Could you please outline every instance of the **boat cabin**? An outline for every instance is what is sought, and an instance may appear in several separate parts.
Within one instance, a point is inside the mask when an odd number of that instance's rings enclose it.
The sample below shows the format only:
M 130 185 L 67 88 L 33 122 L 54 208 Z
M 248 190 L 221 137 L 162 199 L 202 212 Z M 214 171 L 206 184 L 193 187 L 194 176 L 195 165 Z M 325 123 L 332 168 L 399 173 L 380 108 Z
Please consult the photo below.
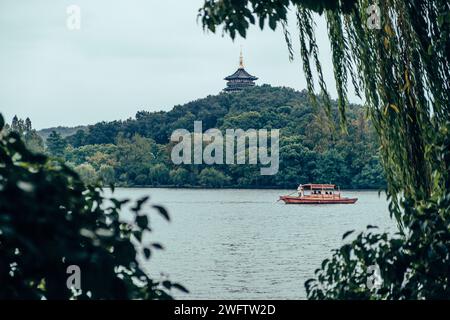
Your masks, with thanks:
M 340 198 L 340 193 L 339 188 L 332 184 L 302 184 L 304 185 L 299 185 L 298 190 L 300 198 L 301 197 L 311 197 L 332 198 Z

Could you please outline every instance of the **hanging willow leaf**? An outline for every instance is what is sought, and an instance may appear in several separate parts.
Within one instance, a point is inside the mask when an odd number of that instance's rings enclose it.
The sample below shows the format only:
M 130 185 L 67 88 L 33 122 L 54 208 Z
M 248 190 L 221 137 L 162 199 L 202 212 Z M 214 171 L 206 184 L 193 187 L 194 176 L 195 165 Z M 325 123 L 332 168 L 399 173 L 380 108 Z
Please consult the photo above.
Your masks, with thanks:
M 444 244 L 439 235 L 445 234 L 447 241 L 450 201 L 450 2 L 446 0 L 388 0 L 384 1 L 354 0 L 331 1 L 325 0 L 250 0 L 237 3 L 265 9 L 253 12 L 258 18 L 267 17 L 273 20 L 280 8 L 295 4 L 303 71 L 313 106 L 318 106 L 311 64 L 315 63 L 321 94 L 321 101 L 327 99 L 312 16 L 317 13 L 324 14 L 327 24 L 339 110 L 341 128 L 346 129 L 346 110 L 348 106 L 348 75 L 357 94 L 363 98 L 371 122 L 379 138 L 380 156 L 388 183 L 387 194 L 390 215 L 396 219 L 401 236 L 389 240 L 386 234 L 373 234 L 359 235 L 353 243 L 335 251 L 332 259 L 315 272 L 317 279 L 307 282 L 306 287 L 309 297 L 316 299 L 403 299 L 448 298 L 450 292 L 448 267 L 450 263 L 448 254 L 438 259 L 438 252 L 450 252 L 450 240 Z M 376 293 L 365 289 L 367 265 L 384 263 L 386 286 Z M 215 9 L 214 23 L 230 28 L 227 19 L 229 13 L 222 15 L 219 7 L 232 1 L 211 1 L 205 1 L 209 7 Z M 380 29 L 374 28 L 369 22 L 380 21 Z M 283 16 L 277 22 L 284 23 L 287 17 Z

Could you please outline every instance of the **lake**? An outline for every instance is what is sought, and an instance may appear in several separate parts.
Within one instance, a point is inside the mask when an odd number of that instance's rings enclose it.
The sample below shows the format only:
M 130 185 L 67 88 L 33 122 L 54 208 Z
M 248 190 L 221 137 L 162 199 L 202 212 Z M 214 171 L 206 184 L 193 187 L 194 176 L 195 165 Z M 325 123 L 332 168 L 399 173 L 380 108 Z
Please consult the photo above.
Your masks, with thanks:
M 306 299 L 304 282 L 311 277 L 322 261 L 331 255 L 331 250 L 343 244 L 342 236 L 346 231 L 354 229 L 361 232 L 369 224 L 379 226 L 381 231 L 395 232 L 395 222 L 390 219 L 384 193 L 380 197 L 376 191 L 346 191 L 343 195 L 360 198 L 356 204 L 312 205 L 287 205 L 277 201 L 279 195 L 288 194 L 293 190 L 195 189 L 119 188 L 114 192 L 117 198 L 128 198 L 135 199 L 147 195 L 151 196 L 152 203 L 164 205 L 171 215 L 171 222 L 167 222 L 156 213 L 151 215 L 151 224 L 154 231 L 151 235 L 151 241 L 163 243 L 164 251 L 154 251 L 150 260 L 143 263 L 144 268 L 154 277 L 158 278 L 162 273 L 171 280 L 182 284 L 190 290 L 190 294 L 176 294 L 175 298 L 192 299 Z M 124 219 L 130 214 L 124 213 Z

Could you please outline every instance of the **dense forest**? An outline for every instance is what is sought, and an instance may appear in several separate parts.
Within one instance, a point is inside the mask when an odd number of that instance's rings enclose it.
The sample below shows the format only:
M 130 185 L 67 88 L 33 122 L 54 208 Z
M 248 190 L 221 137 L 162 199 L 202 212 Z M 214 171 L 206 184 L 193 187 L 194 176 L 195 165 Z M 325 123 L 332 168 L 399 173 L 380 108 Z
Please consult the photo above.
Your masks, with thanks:
M 292 89 L 264 85 L 233 94 L 223 93 L 176 106 L 172 110 L 155 112 L 139 111 L 135 118 L 122 121 L 103 122 L 80 128 L 71 135 L 65 135 L 71 128 L 57 127 L 48 134 L 48 130 L 34 131 L 28 118 L 24 121 L 15 117 L 8 128 L 21 134 L 28 148 L 36 152 L 45 152 L 52 156 L 60 158 L 77 171 L 85 182 L 92 183 L 101 180 L 105 185 L 130 186 L 225 187 L 258 188 L 293 188 L 300 183 L 317 182 L 334 183 L 344 188 L 380 189 L 384 187 L 385 182 L 377 153 L 378 145 L 372 128 L 366 118 L 364 107 L 351 105 L 348 112 L 348 125 L 346 134 L 339 129 L 336 103 L 333 102 L 333 120 L 329 120 L 322 110 L 312 106 L 306 91 L 299 92 Z M 174 165 L 169 156 L 174 143 L 170 143 L 170 136 L 175 129 L 183 128 L 192 132 L 195 120 L 203 121 L 203 131 L 211 128 L 228 129 L 280 129 L 280 170 L 275 176 L 261 176 L 259 165 Z M 46 138 L 45 144 L 40 136 Z
M 312 108 L 307 92 L 264 85 L 233 94 L 222 93 L 177 106 L 167 112 L 138 112 L 135 118 L 123 121 L 103 122 L 81 129 L 66 137 L 55 130 L 46 139 L 46 149 L 49 154 L 59 157 L 76 170 L 88 184 L 100 179 L 107 185 L 113 183 L 119 186 L 182 186 L 262 188 L 294 188 L 300 183 L 316 182 L 335 183 L 344 188 L 383 188 L 385 183 L 378 159 L 376 138 L 361 106 L 351 105 L 348 111 L 348 133 L 343 133 L 338 127 L 337 103 L 333 102 L 333 121 L 329 120 L 320 108 Z M 171 149 L 170 136 L 175 129 L 183 128 L 192 132 L 195 119 L 203 121 L 203 130 L 218 128 L 223 131 L 227 128 L 239 129 L 280 129 L 280 170 L 275 176 L 261 176 L 259 165 L 174 165 L 169 158 Z
M 113 183 L 119 186 L 182 186 L 262 188 L 266 187 L 293 188 L 299 183 L 316 182 L 336 183 L 344 188 L 381 188 L 385 185 L 381 167 L 378 160 L 376 139 L 361 106 L 352 105 L 348 113 L 348 133 L 342 133 L 337 124 L 338 120 L 336 103 L 333 103 L 334 124 L 319 109 L 312 107 L 306 91 L 299 92 L 289 88 L 281 88 L 264 85 L 234 94 L 219 94 L 176 106 L 168 112 L 138 112 L 135 118 L 122 121 L 103 122 L 83 128 L 66 137 L 57 131 L 51 133 L 46 140 L 47 152 L 61 158 L 78 172 L 85 181 L 90 182 L 100 179 L 107 185 Z M 203 121 L 203 131 L 210 128 L 271 129 L 280 129 L 280 171 L 274 176 L 261 176 L 258 165 L 189 165 L 175 166 L 170 159 L 170 153 L 173 143 L 169 143 L 171 133 L 176 129 L 182 128 L 192 131 L 195 119 Z

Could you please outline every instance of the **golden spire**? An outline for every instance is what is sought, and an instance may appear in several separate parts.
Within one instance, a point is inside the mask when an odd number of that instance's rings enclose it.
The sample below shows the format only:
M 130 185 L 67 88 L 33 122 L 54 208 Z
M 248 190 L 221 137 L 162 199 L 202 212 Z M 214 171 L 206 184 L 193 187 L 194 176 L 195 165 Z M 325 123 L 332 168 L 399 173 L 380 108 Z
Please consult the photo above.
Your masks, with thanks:
M 242 69 L 244 68 L 243 56 L 242 49 L 242 44 L 241 46 L 240 55 L 239 68 Z

